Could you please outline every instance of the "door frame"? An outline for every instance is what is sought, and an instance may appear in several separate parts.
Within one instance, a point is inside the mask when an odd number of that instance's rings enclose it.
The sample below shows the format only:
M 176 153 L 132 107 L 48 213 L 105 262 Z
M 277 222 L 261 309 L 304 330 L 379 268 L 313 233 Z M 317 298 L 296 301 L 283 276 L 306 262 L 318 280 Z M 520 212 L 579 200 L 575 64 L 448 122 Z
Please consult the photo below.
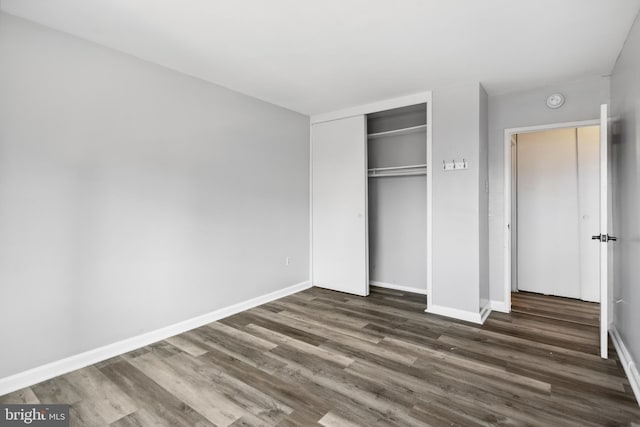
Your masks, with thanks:
M 504 304 L 505 312 L 511 312 L 511 291 L 512 293 L 511 269 L 513 248 L 511 247 L 512 233 L 511 227 L 512 213 L 511 209 L 512 189 L 512 172 L 511 139 L 514 134 L 518 134 L 535 132 L 558 129 L 574 128 L 592 126 L 600 126 L 600 118 L 588 120 L 558 123 L 524 127 L 508 128 L 504 130 L 504 140 L 503 151 L 504 157 L 503 161 L 504 175 L 504 216 L 503 220 L 504 240 L 504 261 L 503 278 L 504 286 L 503 290 L 504 294 Z
M 427 255 L 426 264 L 426 282 L 427 310 L 432 305 L 432 281 L 433 277 L 432 258 L 433 249 L 432 238 L 432 202 L 433 172 L 432 143 L 433 112 L 432 91 L 425 91 L 410 95 L 369 103 L 331 112 L 313 115 L 310 118 L 310 129 L 312 124 L 383 111 L 422 103 L 426 103 L 426 168 L 427 172 L 426 177 L 426 251 Z M 310 198 L 309 202 L 310 210 L 309 214 L 310 222 L 309 261 L 309 280 L 313 287 L 313 214 L 313 196 L 312 191 L 313 185 L 312 152 L 310 148 Z M 310 147 L 313 141 L 311 129 L 310 131 Z M 367 168 L 365 164 L 364 176 L 367 180 Z

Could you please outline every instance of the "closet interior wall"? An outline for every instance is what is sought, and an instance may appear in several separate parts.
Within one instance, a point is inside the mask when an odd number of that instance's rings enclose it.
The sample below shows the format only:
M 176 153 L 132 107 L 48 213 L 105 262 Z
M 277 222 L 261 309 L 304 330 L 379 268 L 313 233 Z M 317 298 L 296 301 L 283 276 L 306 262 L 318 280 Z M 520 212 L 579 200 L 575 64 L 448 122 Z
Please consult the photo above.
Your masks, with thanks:
M 374 113 L 367 116 L 367 132 L 368 136 L 367 155 L 368 159 L 369 271 L 370 283 L 374 285 L 408 289 L 426 294 L 426 261 L 427 257 L 426 228 L 426 103 Z

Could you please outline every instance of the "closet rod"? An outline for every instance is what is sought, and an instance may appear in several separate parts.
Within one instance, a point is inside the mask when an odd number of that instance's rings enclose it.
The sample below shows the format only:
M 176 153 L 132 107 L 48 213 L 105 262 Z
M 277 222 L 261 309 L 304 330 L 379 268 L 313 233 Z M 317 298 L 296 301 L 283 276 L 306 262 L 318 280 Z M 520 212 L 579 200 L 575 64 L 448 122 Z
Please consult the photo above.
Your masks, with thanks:
M 426 168 L 427 164 L 421 164 L 417 165 L 398 166 L 392 167 L 387 167 L 373 168 L 367 170 L 370 172 L 380 171 L 391 170 L 398 170 L 409 169 L 422 168 Z

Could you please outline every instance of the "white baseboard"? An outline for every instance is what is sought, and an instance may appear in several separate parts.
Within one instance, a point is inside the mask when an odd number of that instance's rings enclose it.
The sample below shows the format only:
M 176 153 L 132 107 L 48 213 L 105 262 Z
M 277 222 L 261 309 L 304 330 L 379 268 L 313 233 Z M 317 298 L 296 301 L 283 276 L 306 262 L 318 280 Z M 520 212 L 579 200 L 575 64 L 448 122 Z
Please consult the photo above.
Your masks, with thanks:
M 481 322 L 479 323 L 483 324 L 490 314 L 492 310 L 492 309 L 490 301 L 486 301 L 488 302 L 480 309 L 480 314 Z
M 426 295 L 427 294 L 426 287 L 425 289 L 414 287 L 400 285 L 382 282 L 374 281 L 369 281 L 370 285 L 373 286 L 390 289 Z
M 640 405 L 640 375 L 638 368 L 628 350 L 617 330 L 615 325 L 611 325 L 609 332 L 616 350 L 620 359 L 620 361 L 626 374 L 637 401 Z
M 41 382 L 52 378 L 102 361 L 148 345 L 249 309 L 306 289 L 311 287 L 310 281 L 305 281 L 274 292 L 231 305 L 181 322 L 94 349 L 56 361 L 7 377 L 0 379 L 0 396 Z
M 491 300 L 490 302 L 491 308 L 492 311 L 496 311 L 505 313 L 509 313 L 510 311 L 507 307 L 506 303 L 502 301 Z
M 491 310 L 486 305 L 483 312 L 473 312 L 462 310 L 441 306 L 431 305 L 424 311 L 428 313 L 440 315 L 474 323 L 478 324 L 482 324 L 490 312 Z M 485 317 L 483 319 L 483 313 Z

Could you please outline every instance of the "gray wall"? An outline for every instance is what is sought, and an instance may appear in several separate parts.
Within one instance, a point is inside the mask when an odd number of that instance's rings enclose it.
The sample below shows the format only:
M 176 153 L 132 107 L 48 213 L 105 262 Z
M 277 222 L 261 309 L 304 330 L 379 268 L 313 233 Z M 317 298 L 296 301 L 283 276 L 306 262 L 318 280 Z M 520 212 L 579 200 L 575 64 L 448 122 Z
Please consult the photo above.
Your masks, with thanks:
M 479 313 L 480 271 L 480 214 L 479 185 L 482 164 L 480 147 L 481 117 L 480 106 L 482 89 L 477 81 L 433 90 L 433 275 L 432 298 L 434 305 L 475 313 Z M 465 159 L 468 163 L 468 169 L 459 171 L 443 171 L 442 164 L 443 160 L 455 160 L 459 161 Z
M 2 13 L 0 17 L 0 278 L 0 377 L 130 337 L 308 280 L 309 190 L 309 121 L 307 117 Z M 285 266 L 285 256 L 291 257 L 291 265 Z
M 637 18 L 614 69 L 611 79 L 612 115 L 614 119 L 611 149 L 613 180 L 613 210 L 614 214 L 612 234 L 618 236 L 618 240 L 614 245 L 614 298 L 623 300 L 614 309 L 614 321 L 621 336 L 636 363 L 640 360 L 640 289 L 639 283 L 640 279 L 640 206 L 640 82 L 640 24 Z
M 426 290 L 426 176 L 421 176 L 370 178 L 369 183 L 369 259 L 370 281 L 406 286 Z
M 509 128 L 549 124 L 583 120 L 598 119 L 600 104 L 609 102 L 609 79 L 605 77 L 592 77 L 522 92 L 518 92 L 489 97 L 489 227 L 491 299 L 500 302 L 504 302 L 504 179 L 504 129 Z M 553 110 L 546 107 L 546 97 L 553 92 L 561 92 L 566 96 L 566 102 L 563 107 Z

